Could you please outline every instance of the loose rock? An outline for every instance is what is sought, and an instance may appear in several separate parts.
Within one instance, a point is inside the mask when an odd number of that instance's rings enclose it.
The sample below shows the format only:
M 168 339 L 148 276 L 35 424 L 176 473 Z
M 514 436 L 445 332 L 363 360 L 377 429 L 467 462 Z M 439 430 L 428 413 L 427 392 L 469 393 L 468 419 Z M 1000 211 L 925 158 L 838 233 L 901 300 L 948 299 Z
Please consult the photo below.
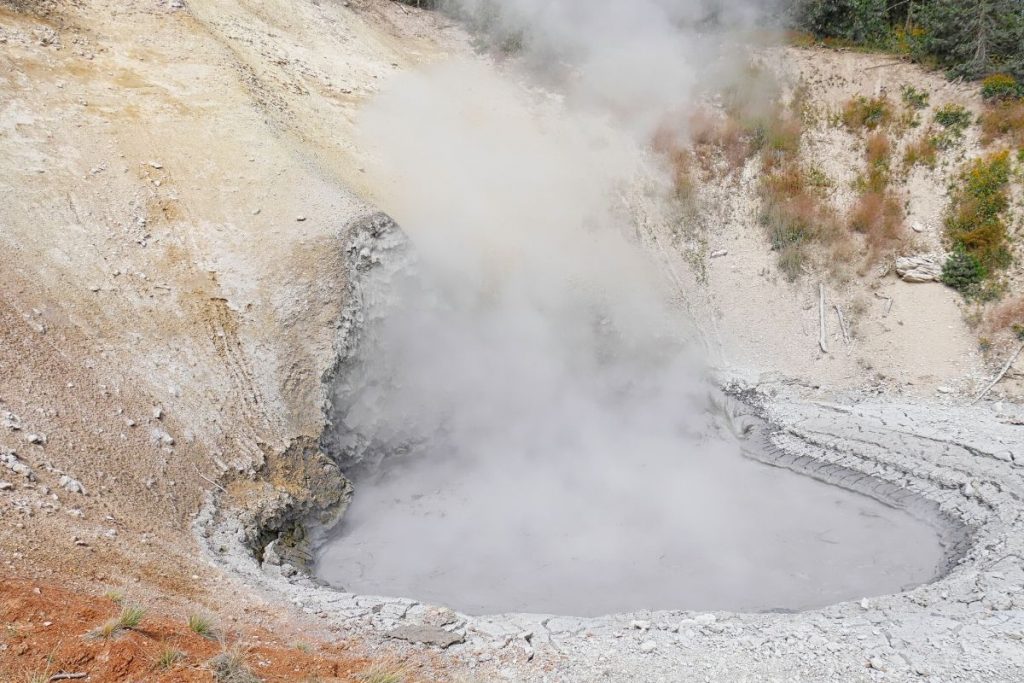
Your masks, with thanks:
M 897 273 L 904 282 L 917 283 L 940 281 L 942 272 L 942 256 L 929 254 L 897 258 L 895 267 Z

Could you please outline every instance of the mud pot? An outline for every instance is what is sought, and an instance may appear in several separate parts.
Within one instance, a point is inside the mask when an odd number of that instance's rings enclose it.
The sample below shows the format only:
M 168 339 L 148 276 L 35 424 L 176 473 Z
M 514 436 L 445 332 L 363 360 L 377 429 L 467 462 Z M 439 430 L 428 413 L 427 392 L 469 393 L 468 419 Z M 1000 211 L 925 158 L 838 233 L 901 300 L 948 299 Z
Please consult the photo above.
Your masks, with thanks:
M 413 289 L 401 283 L 415 268 L 403 263 L 404 247 L 362 274 L 363 314 L 358 346 L 337 373 L 326 449 L 355 487 L 352 503 L 317 551 L 313 572 L 332 586 L 358 594 L 401 596 L 451 607 L 467 614 L 530 613 L 587 617 L 644 610 L 800 611 L 846 600 L 902 591 L 935 579 L 951 565 L 958 533 L 931 508 L 895 500 L 885 491 L 860 492 L 776 467 L 769 426 L 742 402 L 718 390 L 687 357 L 685 345 L 632 343 L 602 331 L 563 346 L 561 330 L 528 337 L 490 334 L 493 313 L 519 321 L 530 313 L 489 301 L 486 316 L 422 295 L 421 279 Z M 432 350 L 425 369 L 417 339 L 422 336 L 452 350 L 450 354 Z M 425 326 L 392 325 L 418 316 L 430 320 Z M 484 369 L 483 374 L 459 375 L 457 369 L 469 365 Z M 542 313 L 536 326 L 545 332 L 550 318 Z M 392 246 L 404 244 L 396 228 Z M 592 363 L 579 360 L 591 351 Z
M 933 525 L 885 502 L 739 456 L 739 450 L 683 448 L 668 462 L 639 451 L 624 454 L 617 466 L 633 471 L 622 478 L 642 486 L 617 487 L 614 469 L 574 467 L 574 485 L 568 489 L 548 485 L 565 479 L 564 462 L 539 462 L 529 469 L 438 466 L 436 452 L 356 480 L 352 505 L 318 556 L 315 573 L 333 585 L 358 593 L 411 597 L 471 614 L 522 612 L 590 616 L 647 609 L 758 611 L 803 610 L 845 600 L 902 591 L 936 578 L 948 561 L 942 542 Z M 759 440 L 746 448 L 765 448 Z

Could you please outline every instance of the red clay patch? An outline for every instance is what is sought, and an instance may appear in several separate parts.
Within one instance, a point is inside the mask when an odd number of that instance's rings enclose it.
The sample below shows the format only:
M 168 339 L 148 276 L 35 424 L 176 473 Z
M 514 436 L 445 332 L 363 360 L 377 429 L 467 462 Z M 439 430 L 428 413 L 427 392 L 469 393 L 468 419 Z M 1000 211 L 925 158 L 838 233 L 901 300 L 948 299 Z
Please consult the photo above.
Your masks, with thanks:
M 183 620 L 148 612 L 137 627 L 106 639 L 90 634 L 104 623 L 119 616 L 121 609 L 112 599 L 79 594 L 46 583 L 20 580 L 2 580 L 0 586 L 0 681 L 42 683 L 61 673 L 86 673 L 85 677 L 77 679 L 88 683 L 112 681 L 151 681 L 165 683 L 186 683 L 215 681 L 208 662 L 227 648 L 235 648 L 242 652 L 246 666 L 262 681 L 283 681 L 356 682 L 373 663 L 346 651 L 343 645 L 312 644 L 303 646 L 275 642 L 273 635 L 265 632 L 225 633 L 222 642 L 202 637 L 191 631 Z M 170 650 L 181 652 L 181 657 L 168 666 L 161 665 L 161 655 Z

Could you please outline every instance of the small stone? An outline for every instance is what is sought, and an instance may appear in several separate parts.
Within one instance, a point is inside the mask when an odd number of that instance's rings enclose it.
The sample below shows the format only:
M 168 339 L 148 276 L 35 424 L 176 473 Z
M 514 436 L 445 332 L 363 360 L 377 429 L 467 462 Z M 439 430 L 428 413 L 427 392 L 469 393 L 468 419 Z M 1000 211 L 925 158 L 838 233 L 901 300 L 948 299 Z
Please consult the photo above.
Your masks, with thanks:
M 163 430 L 154 428 L 150 433 L 152 439 L 156 444 L 166 446 L 173 446 L 175 442 L 174 438 L 167 432 Z
M 163 168 L 162 164 L 156 161 L 150 161 L 149 164 L 151 167 L 158 170 Z
M 302 215 L 300 215 L 296 217 L 296 221 L 299 222 L 303 222 L 307 220 L 306 216 Z
M 31 444 L 42 445 L 46 443 L 46 439 L 45 435 L 34 433 L 30 433 L 25 436 L 26 441 Z
M 650 629 L 651 625 L 649 621 L 643 620 L 633 620 L 631 623 L 631 628 L 638 630 L 646 631 Z
M 11 490 L 15 487 L 12 483 L 5 481 L 0 480 L 0 491 L 6 491 Z
M 720 250 L 716 250 L 710 253 L 710 258 L 718 258 L 726 256 L 728 254 L 728 250 L 722 249 Z
M 883 672 L 886 672 L 889 668 L 888 664 L 883 658 L 879 657 L 872 657 L 869 661 L 870 668 Z
M 861 608 L 865 610 L 869 609 L 869 602 L 867 598 L 862 598 L 859 604 Z
M 158 420 L 162 419 L 163 414 L 163 410 L 161 406 L 157 406 L 153 408 L 152 415 L 154 419 Z
M 261 210 L 260 208 L 254 208 L 251 213 L 255 216 L 260 214 Z
M 59 485 L 66 490 L 70 492 L 84 495 L 85 491 L 81 483 L 77 480 L 66 475 L 62 475 L 59 480 Z
M 0 419 L 2 419 L 5 427 L 12 431 L 19 431 L 21 427 L 20 419 L 12 412 L 4 410 L 5 411 L 0 411 Z
M 646 654 L 653 653 L 657 648 L 656 642 L 649 640 L 642 642 L 639 648 L 640 652 Z
M 0 451 L 0 464 L 6 467 L 13 472 L 26 478 L 30 481 L 35 481 L 35 475 L 33 470 L 27 465 L 21 461 L 13 451 Z
M 107 538 L 113 539 L 117 537 L 117 533 L 116 529 L 110 528 L 103 533 L 103 536 Z

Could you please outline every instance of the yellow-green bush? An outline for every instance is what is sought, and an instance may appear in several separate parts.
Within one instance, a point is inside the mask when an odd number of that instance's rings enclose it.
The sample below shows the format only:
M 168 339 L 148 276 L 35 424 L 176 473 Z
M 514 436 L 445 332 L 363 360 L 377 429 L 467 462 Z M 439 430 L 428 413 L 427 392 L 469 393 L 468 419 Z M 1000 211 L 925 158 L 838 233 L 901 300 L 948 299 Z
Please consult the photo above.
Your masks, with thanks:
M 952 193 L 952 199 L 945 221 L 946 236 L 954 252 L 970 256 L 983 270 L 984 274 L 990 274 L 993 270 L 1007 266 L 1010 261 L 1007 226 L 1002 216 L 1009 205 L 1008 188 L 1011 170 L 1011 163 L 1008 151 L 1004 150 L 967 163 Z

